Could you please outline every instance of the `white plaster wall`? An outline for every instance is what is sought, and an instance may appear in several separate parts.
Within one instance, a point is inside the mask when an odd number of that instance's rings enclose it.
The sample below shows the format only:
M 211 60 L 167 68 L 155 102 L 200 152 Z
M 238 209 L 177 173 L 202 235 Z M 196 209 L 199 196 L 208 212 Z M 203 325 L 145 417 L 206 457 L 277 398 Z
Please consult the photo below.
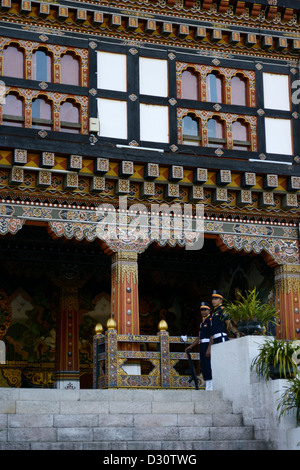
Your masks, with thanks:
M 214 390 L 221 390 L 225 399 L 232 400 L 234 412 L 243 414 L 245 424 L 254 426 L 256 439 L 263 439 L 269 442 L 270 448 L 278 450 L 300 450 L 300 446 L 296 445 L 300 442 L 300 427 L 296 427 L 296 414 L 294 410 L 278 421 L 278 401 L 287 384 L 287 380 L 261 380 L 254 371 L 251 371 L 251 362 L 259 352 L 259 347 L 267 338 L 262 336 L 246 336 L 213 346 L 211 358 Z

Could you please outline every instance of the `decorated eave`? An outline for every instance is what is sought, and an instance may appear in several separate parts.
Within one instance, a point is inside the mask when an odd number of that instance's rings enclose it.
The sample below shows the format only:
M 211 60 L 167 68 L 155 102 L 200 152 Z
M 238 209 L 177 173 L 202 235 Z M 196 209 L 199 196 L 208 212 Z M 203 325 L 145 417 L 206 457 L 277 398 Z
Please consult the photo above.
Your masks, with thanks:
M 114 31 L 114 37 L 121 37 L 125 34 L 131 33 L 131 37 L 137 40 L 143 40 L 158 42 L 163 38 L 163 42 L 194 47 L 207 43 L 236 46 L 280 52 L 298 53 L 300 49 L 300 38 L 295 34 L 295 30 L 299 24 L 300 7 L 297 1 L 283 2 L 262 2 L 219 0 L 215 3 L 211 0 L 174 2 L 175 0 L 166 1 L 165 6 L 157 0 L 150 0 L 146 3 L 136 2 L 64 2 L 40 2 L 28 0 L 1 0 L 2 21 L 9 23 L 20 23 L 29 27 L 40 26 L 65 29 L 69 31 L 93 35 L 102 35 Z

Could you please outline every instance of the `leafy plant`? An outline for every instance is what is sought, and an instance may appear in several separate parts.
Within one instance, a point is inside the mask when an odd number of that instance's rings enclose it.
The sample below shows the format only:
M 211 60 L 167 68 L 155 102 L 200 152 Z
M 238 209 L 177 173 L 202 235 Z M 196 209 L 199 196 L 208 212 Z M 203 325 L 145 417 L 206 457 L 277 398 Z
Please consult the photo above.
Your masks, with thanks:
M 252 291 L 248 291 L 246 295 L 237 300 L 225 303 L 225 308 L 232 321 L 236 323 L 243 321 L 247 322 L 251 320 L 259 322 L 261 326 L 267 326 L 268 323 L 276 324 L 276 320 L 277 316 L 276 308 L 270 304 L 266 304 L 262 303 L 258 297 L 258 293 L 255 287 Z
M 278 419 L 287 414 L 287 412 L 293 409 L 296 409 L 296 419 L 297 425 L 300 425 L 300 378 L 294 378 L 289 380 L 288 379 L 288 384 L 285 392 L 281 396 L 277 407 L 278 415 Z
M 294 359 L 295 353 L 300 347 L 291 341 L 279 340 L 275 338 L 270 339 L 266 339 L 265 343 L 260 346 L 258 355 L 253 360 L 251 364 L 251 369 L 255 369 L 257 375 L 267 380 L 272 377 L 272 368 L 278 367 L 279 377 L 284 378 L 295 377 L 298 373 L 298 366 Z

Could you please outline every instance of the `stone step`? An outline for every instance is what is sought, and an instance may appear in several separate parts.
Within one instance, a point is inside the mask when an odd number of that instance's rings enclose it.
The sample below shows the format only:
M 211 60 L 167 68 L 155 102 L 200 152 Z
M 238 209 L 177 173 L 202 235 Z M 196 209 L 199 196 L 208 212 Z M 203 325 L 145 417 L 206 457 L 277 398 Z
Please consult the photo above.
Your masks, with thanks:
M 255 440 L 252 426 L 244 426 L 242 415 L 233 413 L 231 402 L 222 398 L 222 394 L 216 391 L 176 390 L 145 390 L 141 389 L 93 390 L 6 389 L 0 388 L 0 450 L 10 449 L 47 450 L 203 450 L 238 450 L 265 449 L 265 443 Z

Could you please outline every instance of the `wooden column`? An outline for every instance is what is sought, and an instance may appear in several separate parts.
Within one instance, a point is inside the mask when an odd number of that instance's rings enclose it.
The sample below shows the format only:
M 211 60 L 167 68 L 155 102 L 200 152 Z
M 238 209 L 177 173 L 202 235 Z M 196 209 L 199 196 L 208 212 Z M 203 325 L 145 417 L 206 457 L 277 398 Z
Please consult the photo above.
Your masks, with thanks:
M 112 257 L 112 271 L 111 294 L 111 308 L 112 316 L 116 322 L 117 326 L 117 332 L 120 334 L 130 334 L 134 335 L 139 334 L 139 307 L 138 284 L 138 253 L 133 251 L 121 251 L 113 254 Z M 130 350 L 133 345 L 128 345 Z
M 281 265 L 275 268 L 275 303 L 280 320 L 280 324 L 277 328 L 277 337 L 284 339 L 300 339 L 300 264 L 288 264 L 286 265 Z
M 57 272 L 50 272 L 49 277 L 53 283 L 60 289 L 60 307 L 57 313 L 56 338 L 56 367 L 54 377 L 54 387 L 61 389 L 80 389 L 80 384 L 79 344 L 79 325 L 80 321 L 79 314 L 79 305 L 78 298 L 79 290 L 85 283 L 88 277 L 86 274 L 79 271 L 77 265 L 65 265 Z
M 79 388 L 79 330 L 78 307 L 78 290 L 77 286 L 62 286 L 60 293 L 60 311 L 57 320 L 57 350 L 55 380 L 55 384 L 56 388 L 71 389 L 78 389 Z

